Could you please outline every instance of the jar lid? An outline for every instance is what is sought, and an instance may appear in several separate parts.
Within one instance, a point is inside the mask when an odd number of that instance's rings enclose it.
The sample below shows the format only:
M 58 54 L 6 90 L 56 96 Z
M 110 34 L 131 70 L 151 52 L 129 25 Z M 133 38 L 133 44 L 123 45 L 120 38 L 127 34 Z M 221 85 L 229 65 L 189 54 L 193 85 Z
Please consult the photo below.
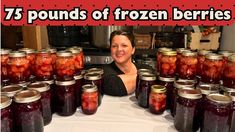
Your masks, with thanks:
M 12 100 L 12 99 L 6 96 L 2 95 L 1 96 L 1 102 L 0 109 L 3 109 L 9 106 L 10 104 L 11 106 Z
M 178 48 L 176 49 L 177 53 L 181 53 L 185 51 L 191 51 L 189 49 L 183 48 Z
M 19 51 L 23 51 L 27 53 L 25 54 L 31 54 L 37 52 L 33 49 L 29 48 L 23 48 L 19 49 Z
M 151 91 L 157 93 L 165 93 L 166 91 L 166 87 L 161 85 L 152 85 L 151 87 Z
M 184 56 L 197 56 L 197 53 L 196 52 L 188 51 L 183 51 L 182 54 Z
M 171 51 L 173 49 L 169 48 L 163 47 L 162 48 L 158 48 L 158 52 Z
M 50 85 L 54 84 L 54 80 L 49 80 L 47 81 L 37 81 L 39 82 L 46 83 Z
M 160 81 L 169 82 L 174 82 L 175 80 L 175 78 L 171 78 L 161 77 L 159 75 L 159 79 Z
M 5 95 L 9 97 L 13 97 L 16 93 L 23 90 L 23 89 L 24 88 L 19 85 L 7 85 L 9 86 L 4 86 L 1 90 L 2 95 Z
M 95 86 L 97 85 L 87 84 L 82 86 L 82 91 L 85 92 L 92 92 L 97 91 L 97 86 Z
M 178 95 L 185 98 L 190 99 L 198 99 L 202 98 L 202 94 L 200 90 L 196 89 L 186 88 L 182 88 L 184 89 L 179 89 L 178 91 Z
M 224 86 L 220 88 L 225 92 L 235 92 L 235 89 L 234 88 L 230 88 L 226 87 L 225 88 Z
M 231 62 L 235 62 L 235 54 L 230 56 L 229 55 L 228 60 Z
M 9 53 L 9 57 L 25 57 L 26 56 L 26 52 L 22 51 L 13 51 Z
M 56 81 L 56 83 L 55 81 L 56 85 L 63 86 L 67 86 L 75 84 L 77 82 L 74 80 L 70 80 L 72 81 Z
M 77 80 L 84 78 L 83 77 L 83 75 L 81 74 L 79 75 L 74 76 L 74 79 Z
M 150 81 L 155 81 L 156 80 L 156 76 L 152 74 L 146 74 L 148 75 L 145 74 L 140 76 L 141 80 Z
M 233 102 L 234 100 L 235 102 L 235 91 L 230 91 L 232 92 L 228 92 L 224 95 L 230 96 Z
M 212 51 L 208 50 L 199 50 L 198 53 L 199 55 L 203 55 L 203 56 L 209 53 L 212 53 Z
M 0 53 L 1 51 L 1 55 L 6 55 L 10 53 L 12 51 L 9 49 L 1 49 Z
M 149 73 L 153 72 L 149 69 L 147 69 L 141 68 L 143 69 L 138 69 L 137 73 L 146 72 L 151 72 Z
M 194 88 L 195 82 L 192 80 L 176 80 L 178 81 L 174 81 L 174 87 L 179 88 L 177 89 L 186 88 Z
M 81 53 L 83 50 L 83 48 L 81 47 L 76 46 L 73 46 L 69 48 L 71 49 L 75 49 L 80 51 Z
M 71 47 L 65 50 L 72 52 L 74 54 L 79 54 L 82 50 L 79 48 L 73 48 Z
M 51 53 L 53 54 L 57 52 L 57 49 L 55 48 L 47 48 L 49 49 L 45 49 L 47 50 Z
M 89 72 L 85 74 L 84 77 L 85 80 L 97 80 L 101 79 L 101 74 L 97 73 L 89 73 Z
M 40 99 L 41 97 L 40 92 L 36 91 L 38 90 L 33 90 L 29 89 L 31 90 L 24 90 L 19 92 L 15 94 L 14 98 L 13 98 L 15 102 L 20 103 L 28 103 L 36 101 Z
M 201 94 L 208 95 L 214 93 L 218 93 L 219 91 L 218 87 L 214 86 L 216 85 L 204 84 L 200 84 L 197 86 L 197 90 L 198 89 L 203 93 Z
M 207 59 L 214 60 L 222 60 L 224 58 L 222 57 L 224 56 L 220 55 L 214 53 L 210 53 L 205 56 Z
M 27 86 L 28 89 L 32 89 L 36 90 L 40 92 L 44 92 L 49 90 L 50 88 L 49 84 L 40 82 L 34 82 L 36 83 L 32 83 Z
M 219 94 L 209 94 L 211 95 L 207 95 L 207 99 L 208 99 L 214 102 L 221 104 L 228 104 L 232 102 L 232 101 L 231 97 L 225 95 Z
M 176 56 L 177 54 L 177 52 L 172 50 L 173 51 L 165 51 L 163 53 L 162 51 L 163 55 L 170 56 Z
M 39 54 L 51 54 L 50 50 L 46 49 L 42 49 L 36 52 Z
M 58 53 L 57 51 L 57 56 L 60 57 L 72 57 L 72 52 L 68 51 L 59 51 Z
M 89 70 L 88 68 L 88 73 L 96 73 L 103 74 L 104 72 L 105 71 L 101 68 L 90 68 Z
M 225 57 L 227 57 L 233 54 L 233 52 L 225 50 L 221 50 L 223 51 L 219 51 L 218 54 L 223 55 Z

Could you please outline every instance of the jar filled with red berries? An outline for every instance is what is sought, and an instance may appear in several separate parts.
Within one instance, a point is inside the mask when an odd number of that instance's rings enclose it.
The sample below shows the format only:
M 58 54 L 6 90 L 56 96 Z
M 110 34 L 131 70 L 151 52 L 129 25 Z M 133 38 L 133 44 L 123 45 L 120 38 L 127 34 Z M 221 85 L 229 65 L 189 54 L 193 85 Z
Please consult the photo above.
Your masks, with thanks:
M 74 66 L 75 64 L 75 74 L 80 74 L 81 72 L 84 68 L 84 56 L 83 49 L 80 47 L 72 47 L 68 49 L 66 49 L 72 52 L 73 53 L 73 57 L 75 62 Z
M 223 82 L 223 86 L 226 87 L 235 89 L 235 55 L 231 55 L 233 56 L 229 56 L 227 64 L 225 66 L 223 74 L 223 80 L 222 78 Z
M 9 58 L 9 56 L 10 50 L 6 49 L 1 49 L 1 82 L 3 86 L 6 85 L 9 80 L 7 69 Z
M 185 51 L 191 51 L 189 49 L 183 48 L 177 48 L 176 51 L 177 51 L 177 55 L 176 68 L 176 74 L 178 77 L 179 70 L 178 65 L 179 67 L 180 60 L 182 56 L 182 53 Z
M 47 48 L 49 49 L 45 49 L 50 52 L 52 59 L 53 71 L 54 69 L 53 73 L 55 74 L 55 65 L 57 57 L 56 52 L 57 54 L 57 49 L 53 48 Z
M 162 56 L 160 62 L 160 76 L 163 77 L 168 77 L 170 78 L 175 77 L 176 68 L 177 52 L 175 51 L 166 51 L 162 53 Z
M 35 67 L 35 63 L 36 51 L 33 49 L 27 48 L 23 48 L 18 50 L 26 52 L 26 57 L 29 61 L 31 73 L 31 75 L 34 75 Z
M 151 87 L 151 91 L 149 97 L 149 109 L 151 113 L 157 114 L 161 114 L 165 111 L 166 107 L 166 87 L 165 87 L 161 85 L 152 85 Z
M 156 69 L 159 71 L 161 68 L 161 63 L 162 53 L 166 51 L 171 51 L 172 49 L 171 48 L 167 48 L 163 47 L 164 48 L 159 48 L 157 54 L 157 65 Z
M 218 54 L 222 55 L 223 57 L 224 64 L 226 64 L 228 60 L 228 57 L 234 54 L 233 52 L 225 50 L 221 50 L 223 51 L 219 51 Z
M 14 122 L 13 117 L 12 104 L 11 106 L 12 102 L 12 99 L 6 96 L 1 95 L 1 102 L 0 106 L 1 112 L 1 132 L 13 132 L 14 130 L 14 124 L 13 126 Z
M 205 55 L 212 52 L 213 51 L 205 50 L 199 50 L 198 53 L 197 60 L 198 58 L 197 71 L 197 77 L 201 78 L 202 71 L 203 65 L 204 62 L 206 58 L 205 59 Z

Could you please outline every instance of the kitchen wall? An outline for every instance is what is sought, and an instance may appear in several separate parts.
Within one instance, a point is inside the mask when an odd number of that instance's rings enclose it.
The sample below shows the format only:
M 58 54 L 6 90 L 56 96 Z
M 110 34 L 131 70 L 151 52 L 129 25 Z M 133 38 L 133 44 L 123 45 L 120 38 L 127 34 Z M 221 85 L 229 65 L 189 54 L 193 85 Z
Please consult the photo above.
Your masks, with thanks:
M 232 24 L 234 25 L 229 26 L 225 26 L 223 27 L 222 36 L 220 50 L 227 50 L 234 51 L 235 53 L 235 23 Z

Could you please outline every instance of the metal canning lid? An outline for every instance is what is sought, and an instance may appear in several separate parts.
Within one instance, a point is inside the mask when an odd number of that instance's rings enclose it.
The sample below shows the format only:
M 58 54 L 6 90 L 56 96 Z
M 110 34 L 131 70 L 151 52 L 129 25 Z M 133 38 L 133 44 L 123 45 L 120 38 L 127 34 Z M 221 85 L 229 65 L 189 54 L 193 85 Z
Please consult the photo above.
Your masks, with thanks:
M 212 53 L 212 51 L 208 50 L 199 50 L 198 53 L 200 55 L 205 55 L 209 53 Z
M 150 81 L 155 81 L 156 80 L 156 76 L 152 74 L 144 75 L 146 74 L 140 76 L 141 80 Z
M 68 51 L 59 51 L 58 53 L 57 51 L 57 56 L 60 57 L 72 57 L 73 53 L 72 55 L 72 52 Z
M 218 87 L 214 86 L 215 85 L 205 84 L 200 84 L 197 86 L 197 90 L 198 89 L 203 93 L 201 94 L 208 95 L 214 93 L 218 93 L 219 91 Z
M 233 102 L 235 101 L 235 91 L 231 91 L 233 92 L 228 92 L 224 95 L 230 96 Z
M 1 102 L 0 109 L 3 109 L 9 106 L 10 104 L 11 106 L 12 100 L 12 99 L 4 95 L 1 95 Z
M 158 93 L 165 93 L 166 91 L 166 87 L 161 85 L 152 85 L 151 88 L 151 92 Z
M 174 82 L 174 87 L 179 88 L 177 89 L 186 88 L 194 88 L 195 82 L 191 80 L 178 80 Z
M 139 76 L 146 75 L 155 75 L 153 73 L 147 72 L 141 72 L 140 71 Z
M 55 81 L 56 85 L 63 86 L 67 86 L 75 84 L 77 82 L 74 80 L 70 80 L 72 81 L 56 81 L 56 83 Z
M 13 51 L 9 53 L 9 57 L 25 57 L 26 56 L 26 52 L 22 51 Z
M 218 54 L 223 55 L 225 57 L 227 57 L 233 54 L 233 52 L 224 50 L 223 51 L 219 51 Z
M 97 91 L 97 86 L 95 86 L 97 85 L 87 84 L 82 86 L 82 91 L 85 92 L 92 92 Z
M 143 72 L 151 72 L 149 73 L 153 72 L 149 69 L 140 69 L 136 72 L 140 73 Z
M 42 50 L 36 52 L 39 54 L 51 54 L 50 50 L 46 49 L 42 49 Z
M 10 53 L 12 51 L 9 49 L 1 49 L 0 53 L 1 51 L 1 55 L 6 55 Z
M 171 51 L 173 49 L 164 47 L 163 48 L 159 48 L 158 51 L 158 52 Z
M 40 99 L 41 97 L 40 92 L 36 90 L 24 90 L 22 91 L 21 91 L 15 94 L 15 95 L 13 99 L 15 102 L 20 103 L 28 103 L 36 101 Z
M 183 51 L 182 54 L 182 56 L 197 56 L 197 53 L 196 52 L 188 51 Z
M 175 80 L 175 78 L 171 78 L 161 77 L 159 75 L 159 79 L 160 81 L 169 82 L 174 82 Z
M 79 75 L 74 76 L 74 79 L 77 80 L 84 78 L 83 77 L 83 75 L 81 74 Z
M 97 73 L 87 73 L 84 75 L 84 79 L 87 80 L 97 80 L 101 79 L 101 74 Z
M 19 51 L 23 51 L 27 53 L 25 54 L 31 54 L 37 52 L 33 49 L 27 48 L 23 48 L 19 49 Z
M 88 73 L 96 73 L 103 74 L 104 72 L 105 71 L 101 68 L 90 68 L 92 69 L 88 69 Z
M 214 102 L 221 104 L 228 104 L 232 102 L 232 101 L 231 97 L 225 95 L 219 94 L 210 94 L 206 96 L 207 99 Z
M 178 91 L 178 95 L 185 98 L 190 99 L 198 99 L 202 98 L 202 94 L 200 90 L 196 89 L 184 88 L 183 89 L 179 89 Z
M 50 85 L 54 84 L 54 80 L 49 80 L 47 81 L 40 81 L 38 82 L 46 83 Z
M 225 92 L 235 92 L 235 89 L 234 88 L 230 88 L 226 87 L 225 88 L 224 86 L 220 88 Z
M 170 56 L 176 56 L 177 54 L 177 52 L 172 50 L 173 51 L 165 51 L 164 50 L 163 55 Z
M 223 58 L 223 56 L 218 54 L 212 53 L 210 53 L 205 56 L 207 59 L 214 60 L 222 60 Z
M 71 49 L 75 49 L 80 51 L 81 53 L 83 50 L 83 48 L 81 47 L 76 46 L 73 46 L 69 48 Z
M 182 53 L 184 51 L 191 51 L 189 49 L 183 48 L 178 48 L 176 49 L 177 53 Z
M 231 62 L 235 62 L 235 54 L 230 56 L 229 55 L 228 60 Z
M 82 51 L 80 49 L 76 48 L 69 48 L 65 50 L 72 52 L 74 54 L 78 54 Z
M 50 88 L 49 84 L 40 82 L 34 82 L 36 83 L 32 83 L 27 86 L 28 89 L 32 89 L 36 90 L 40 92 L 44 92 L 49 90 Z
M 57 49 L 53 48 L 47 48 L 49 49 L 45 49 L 48 50 L 51 54 L 52 52 L 52 54 L 57 52 Z
M 23 89 L 24 88 L 19 85 L 7 85 L 9 86 L 4 86 L 1 90 L 1 94 L 4 95 L 5 95 L 12 98 L 16 93 L 22 91 Z

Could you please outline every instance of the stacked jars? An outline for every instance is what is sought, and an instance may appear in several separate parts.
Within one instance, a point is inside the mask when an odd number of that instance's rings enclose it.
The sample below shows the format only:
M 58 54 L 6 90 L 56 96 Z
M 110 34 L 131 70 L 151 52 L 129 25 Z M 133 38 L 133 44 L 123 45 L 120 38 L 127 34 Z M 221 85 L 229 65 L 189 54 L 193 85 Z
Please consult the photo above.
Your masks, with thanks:
M 201 81 L 200 80 L 202 73 L 203 68 L 203 64 L 205 60 L 205 55 L 209 53 L 211 53 L 211 51 L 205 50 L 199 50 L 198 53 L 197 60 L 198 58 L 197 71 L 197 77 L 199 80 L 197 81 Z
M 161 114 L 165 111 L 166 107 L 166 87 L 165 87 L 161 85 L 152 85 L 151 87 L 151 91 L 149 97 L 149 109 L 151 113 L 156 114 Z
M 235 55 L 233 55 L 229 57 L 228 60 L 227 64 L 225 66 L 223 74 L 223 80 L 222 78 L 223 82 L 223 86 L 227 88 L 235 89 Z
M 6 86 L 9 80 L 7 69 L 7 67 L 9 59 L 9 54 L 10 50 L 5 49 L 1 49 L 1 83 L 4 87 L 5 84 Z
M 14 124 L 12 107 L 11 103 L 12 105 L 12 99 L 9 98 L 9 97 L 1 95 L 1 102 L 0 106 L 1 112 L 1 132 L 13 132 L 14 130 Z
M 170 51 L 173 49 L 169 48 L 159 48 L 157 54 L 157 64 L 156 68 L 158 72 L 159 72 L 159 71 L 161 68 L 161 63 L 162 53 L 166 51 Z
M 73 54 L 74 62 L 75 70 L 75 74 L 77 75 L 81 74 L 81 72 L 84 68 L 84 55 L 83 51 L 81 47 L 72 47 L 68 49 L 67 50 L 72 52 Z
M 4 86 L 1 90 L 1 94 L 7 96 L 11 98 L 13 98 L 16 93 L 22 91 L 23 89 L 23 87 L 19 85 L 7 85 L 9 86 Z
M 160 62 L 160 76 L 162 77 L 166 77 L 171 78 L 175 77 L 176 67 L 176 62 L 177 58 L 176 54 L 177 55 L 176 51 L 166 51 L 162 53 L 162 56 Z

